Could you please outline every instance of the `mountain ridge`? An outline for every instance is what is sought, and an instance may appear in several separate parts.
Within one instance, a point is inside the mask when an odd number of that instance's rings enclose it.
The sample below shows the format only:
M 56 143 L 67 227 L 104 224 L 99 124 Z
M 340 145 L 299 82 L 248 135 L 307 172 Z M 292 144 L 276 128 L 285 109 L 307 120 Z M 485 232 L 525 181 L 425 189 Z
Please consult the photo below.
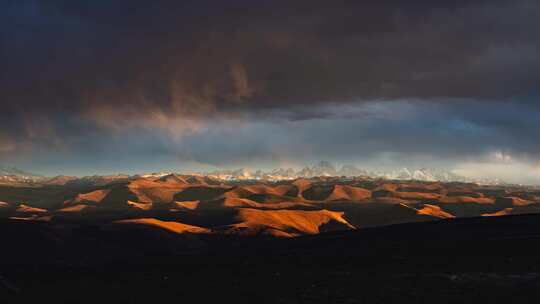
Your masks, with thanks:
M 129 175 L 125 174 L 100 175 L 84 176 L 80 177 L 60 175 L 52 177 L 48 177 L 24 171 L 14 167 L 0 166 L 0 184 L 12 185 L 16 184 L 25 185 L 52 185 L 79 184 L 105 184 L 117 181 L 124 181 L 141 177 L 165 177 L 171 175 L 197 176 L 226 181 L 242 180 L 246 181 L 251 180 L 258 181 L 262 180 L 274 182 L 285 180 L 292 180 L 304 178 L 333 177 L 348 179 L 356 177 L 363 177 L 375 179 L 400 180 L 412 180 L 428 182 L 456 182 L 475 183 L 487 185 L 514 185 L 497 179 L 474 179 L 459 175 L 447 170 L 428 168 L 419 168 L 415 169 L 406 167 L 390 170 L 367 170 L 350 164 L 346 164 L 338 168 L 328 161 L 320 161 L 319 163 L 296 170 L 292 168 L 275 168 L 267 170 L 251 170 L 245 168 L 186 174 L 176 173 L 169 171 Z

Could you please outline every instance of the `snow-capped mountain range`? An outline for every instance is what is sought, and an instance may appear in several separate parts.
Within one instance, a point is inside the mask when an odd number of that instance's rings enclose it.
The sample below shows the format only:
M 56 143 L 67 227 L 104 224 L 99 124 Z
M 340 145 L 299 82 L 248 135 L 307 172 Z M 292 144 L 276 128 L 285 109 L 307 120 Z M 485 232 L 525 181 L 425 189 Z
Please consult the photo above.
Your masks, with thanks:
M 30 178 L 41 177 L 38 175 L 23 171 L 15 167 L 8 167 L 0 166 L 0 176 L 18 176 L 22 178 L 27 177 L 25 178 Z
M 27 172 L 14 167 L 10 167 L 0 166 L 0 184 L 11 185 L 64 185 L 69 183 L 83 185 L 81 184 L 102 185 L 117 181 L 126 180 L 131 177 L 127 175 L 98 175 L 81 177 L 71 176 L 66 176 L 62 175 L 53 177 L 47 177 Z
M 361 176 L 373 178 L 382 178 L 396 180 L 409 180 L 430 181 L 453 182 L 474 182 L 467 178 L 448 171 L 427 168 L 415 169 L 402 168 L 397 170 L 385 171 L 371 171 L 359 168 L 353 165 L 345 165 L 338 169 L 330 163 L 325 161 L 321 161 L 317 165 L 305 167 L 297 171 L 291 168 L 287 169 L 282 168 L 265 171 L 258 170 L 254 172 L 245 169 L 216 171 L 203 174 L 219 179 L 228 180 L 283 180 L 301 178 L 324 177 L 348 177 Z
M 442 170 L 425 168 L 415 169 L 403 168 L 395 170 L 383 171 L 372 171 L 359 168 L 353 165 L 345 165 L 338 169 L 332 164 L 326 161 L 322 161 L 313 166 L 307 166 L 298 170 L 291 168 L 279 168 L 266 171 L 260 170 L 253 171 L 246 169 L 222 170 L 197 174 L 218 180 L 230 181 L 239 180 L 265 180 L 269 181 L 290 180 L 300 178 L 329 177 L 341 177 L 348 178 L 355 177 L 378 178 L 393 180 L 414 180 L 432 182 L 432 181 L 449 182 L 470 182 L 482 184 L 499 185 L 506 183 L 497 179 L 491 179 L 475 180 L 464 177 L 451 172 Z M 172 174 L 172 172 L 163 172 L 130 176 L 126 175 L 93 176 L 81 177 L 64 176 L 46 177 L 30 173 L 11 167 L 4 167 L 0 166 L 0 184 L 34 184 L 61 185 L 69 183 L 74 184 L 103 184 L 135 178 L 146 177 L 160 177 Z
M 28 183 L 37 181 L 43 179 L 43 177 L 32 173 L 26 172 L 14 167 L 8 167 L 0 166 L 0 182 L 5 183 Z

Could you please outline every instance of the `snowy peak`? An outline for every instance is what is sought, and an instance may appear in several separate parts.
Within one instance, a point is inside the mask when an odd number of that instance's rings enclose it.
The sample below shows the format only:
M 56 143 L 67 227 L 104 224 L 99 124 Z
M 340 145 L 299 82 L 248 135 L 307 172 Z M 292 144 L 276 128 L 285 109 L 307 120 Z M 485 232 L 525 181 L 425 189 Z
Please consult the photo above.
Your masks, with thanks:
M 386 171 L 370 171 L 351 165 L 344 165 L 338 169 L 331 163 L 324 160 L 312 166 L 307 166 L 299 170 L 291 168 L 278 168 L 265 171 L 261 170 L 253 171 L 244 168 L 232 170 L 222 170 L 197 175 L 207 177 L 214 181 L 239 180 L 260 180 L 273 181 L 290 180 L 300 178 L 329 177 L 338 177 L 349 178 L 356 177 L 379 178 L 393 180 L 412 180 L 430 182 L 470 182 L 488 185 L 500 185 L 505 183 L 497 179 L 473 180 L 447 171 L 428 168 L 413 169 L 404 167 L 399 169 Z M 78 185 L 103 185 L 115 182 L 122 182 L 134 178 L 163 178 L 172 174 L 171 172 L 162 172 L 132 176 L 124 175 L 94 176 L 81 177 L 59 176 L 51 178 L 40 176 L 14 168 L 0 166 L 0 184 L 25 185 L 63 185 L 67 184 Z
M 307 166 L 297 171 L 291 168 L 286 169 L 282 168 L 273 169 L 268 171 L 257 170 L 255 173 L 245 169 L 216 171 L 206 175 L 225 180 L 284 180 L 300 178 L 327 177 L 352 177 L 361 176 L 375 178 L 381 178 L 397 180 L 407 180 L 453 182 L 467 182 L 468 180 L 463 177 L 450 172 L 426 168 L 417 169 L 403 168 L 397 170 L 380 172 L 374 172 L 359 168 L 353 165 L 345 165 L 338 169 L 331 163 L 326 161 L 322 161 L 312 166 Z
M 311 167 L 306 167 L 300 170 L 297 174 L 298 177 L 307 177 L 305 178 L 320 176 L 339 176 L 338 172 L 334 166 L 329 162 L 325 161 L 322 161 L 317 164 Z
M 23 171 L 17 168 L 13 167 L 8 167 L 0 166 L 0 183 L 9 184 L 25 184 L 32 183 L 40 181 L 44 179 L 44 177 L 31 173 Z
M 320 161 L 316 166 L 312 167 L 313 172 L 318 176 L 338 176 L 337 171 L 335 167 L 329 162 L 325 161 Z
M 365 176 L 369 175 L 368 171 L 360 169 L 353 165 L 344 165 L 340 170 L 339 172 L 338 172 L 340 176 L 346 176 L 350 177 L 355 176 Z
M 403 168 L 394 171 L 386 172 L 380 172 L 372 174 L 377 177 L 388 178 L 386 179 L 405 180 L 432 181 L 451 182 L 468 182 L 467 178 L 458 175 L 451 172 L 434 169 L 424 168 L 413 170 L 407 168 Z
M 41 177 L 41 176 L 31 173 L 23 171 L 15 167 L 8 167 L 0 166 L 0 176 L 17 176 L 17 177 L 29 179 L 34 178 Z

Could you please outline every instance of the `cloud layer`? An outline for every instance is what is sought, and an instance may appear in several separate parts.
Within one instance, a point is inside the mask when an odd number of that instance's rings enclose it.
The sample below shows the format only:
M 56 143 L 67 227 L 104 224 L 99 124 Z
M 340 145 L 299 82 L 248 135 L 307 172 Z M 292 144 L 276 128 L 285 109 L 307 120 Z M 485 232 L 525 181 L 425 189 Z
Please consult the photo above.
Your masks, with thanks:
M 537 133 L 540 109 L 537 99 L 540 80 L 540 3 L 531 0 L 505 1 L 289 1 L 131 1 L 6 0 L 0 4 L 0 110 L 0 161 L 24 164 L 46 171 L 61 167 L 54 157 L 67 160 L 63 167 L 84 169 L 103 162 L 103 168 L 128 169 L 155 156 L 162 155 L 164 163 L 173 161 L 220 166 L 232 164 L 300 161 L 303 157 L 345 160 L 372 160 L 383 155 L 398 159 L 405 154 L 454 163 L 486 157 L 495 151 L 503 151 L 526 163 L 540 163 L 539 148 L 533 139 Z

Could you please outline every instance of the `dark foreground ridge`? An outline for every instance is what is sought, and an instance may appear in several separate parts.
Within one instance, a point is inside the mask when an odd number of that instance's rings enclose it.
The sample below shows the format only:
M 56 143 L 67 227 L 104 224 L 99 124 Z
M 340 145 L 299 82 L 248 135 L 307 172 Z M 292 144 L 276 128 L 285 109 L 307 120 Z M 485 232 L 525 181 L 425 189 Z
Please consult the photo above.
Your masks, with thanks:
M 0 257 L 0 295 L 3 303 L 46 301 L 56 303 L 154 303 L 159 302 L 212 303 L 461 303 L 475 301 L 483 303 L 532 303 L 539 299 L 540 281 L 540 215 L 516 215 L 501 217 L 467 218 L 395 225 L 350 231 L 339 231 L 288 239 L 202 234 L 177 234 L 150 226 L 125 225 L 106 227 L 89 222 L 73 224 L 65 223 L 6 220 L 0 221 L 0 237 L 3 241 Z

